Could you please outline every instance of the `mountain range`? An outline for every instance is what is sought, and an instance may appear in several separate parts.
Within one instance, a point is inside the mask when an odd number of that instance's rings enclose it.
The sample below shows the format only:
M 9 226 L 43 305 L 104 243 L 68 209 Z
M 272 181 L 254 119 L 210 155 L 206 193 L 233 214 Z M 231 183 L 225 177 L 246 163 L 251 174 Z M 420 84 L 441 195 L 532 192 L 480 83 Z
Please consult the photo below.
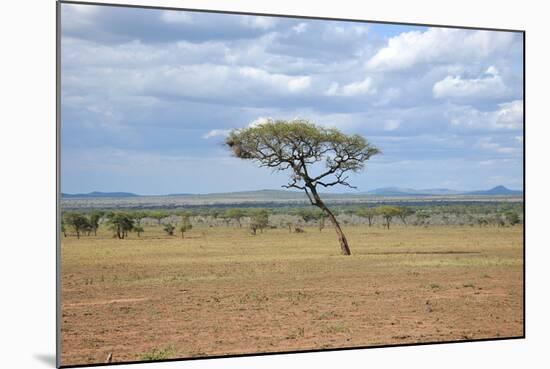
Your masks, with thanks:
M 324 194 L 324 196 L 332 197 L 337 196 L 377 196 L 388 197 L 411 196 L 519 196 L 523 195 L 523 191 L 519 190 L 511 190 L 501 185 L 487 190 L 469 191 L 461 191 L 443 188 L 419 189 L 392 187 L 379 188 L 369 191 L 357 193 L 335 194 Z M 242 197 L 289 198 L 303 197 L 303 193 L 298 191 L 278 190 L 258 190 L 256 191 L 246 191 L 223 193 L 201 194 L 190 194 L 186 193 L 162 195 L 156 195 L 156 197 L 235 197 L 243 198 Z M 126 192 L 101 192 L 96 191 L 88 193 L 79 193 L 75 194 L 61 193 L 62 198 L 117 198 L 142 197 L 142 195 Z

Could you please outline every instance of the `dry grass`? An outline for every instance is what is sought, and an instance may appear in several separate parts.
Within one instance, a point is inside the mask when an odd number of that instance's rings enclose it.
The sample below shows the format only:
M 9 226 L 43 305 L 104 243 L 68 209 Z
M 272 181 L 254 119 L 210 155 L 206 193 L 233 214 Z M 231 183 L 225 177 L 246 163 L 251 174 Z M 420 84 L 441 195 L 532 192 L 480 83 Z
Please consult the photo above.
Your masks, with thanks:
M 260 352 L 499 337 L 521 336 L 523 327 L 522 228 L 434 227 L 395 227 L 388 231 L 380 227 L 346 227 L 353 256 L 340 256 L 335 233 L 330 229 L 306 228 L 304 234 L 290 234 L 284 229 L 274 229 L 253 237 L 243 228 L 196 228 L 186 234 L 184 239 L 163 235 L 159 227 L 148 228 L 140 239 L 134 234 L 126 240 L 113 239 L 107 230 L 95 237 L 63 238 L 62 246 L 62 365 L 102 362 L 110 351 L 114 361 L 126 361 L 159 356 L 170 358 Z

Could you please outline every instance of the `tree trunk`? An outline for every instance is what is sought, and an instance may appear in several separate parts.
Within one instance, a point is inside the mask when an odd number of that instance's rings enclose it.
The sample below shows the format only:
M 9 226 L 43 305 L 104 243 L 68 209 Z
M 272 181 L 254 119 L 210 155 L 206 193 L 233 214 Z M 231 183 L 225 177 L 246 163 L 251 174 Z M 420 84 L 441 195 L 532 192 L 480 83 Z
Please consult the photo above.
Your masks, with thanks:
M 310 187 L 313 196 L 315 201 L 314 205 L 315 205 L 325 212 L 332 223 L 338 236 L 339 241 L 341 249 L 341 253 L 344 255 L 352 255 L 346 238 L 335 216 L 330 210 L 323 202 L 314 187 Z
M 323 210 L 326 212 L 334 227 L 338 236 L 342 254 L 345 255 L 351 255 L 351 252 L 346 238 L 336 218 L 332 212 L 325 206 Z

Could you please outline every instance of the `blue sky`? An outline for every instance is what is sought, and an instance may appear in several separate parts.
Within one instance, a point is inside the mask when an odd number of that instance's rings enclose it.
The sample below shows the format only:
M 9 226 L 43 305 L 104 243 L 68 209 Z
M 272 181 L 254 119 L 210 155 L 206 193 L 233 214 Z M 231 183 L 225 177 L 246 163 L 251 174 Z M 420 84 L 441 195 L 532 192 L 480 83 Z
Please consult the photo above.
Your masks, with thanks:
M 228 130 L 272 119 L 308 119 L 320 125 L 339 128 L 346 133 L 360 133 L 384 152 L 372 158 L 366 169 L 349 180 L 362 191 L 389 186 L 420 188 L 486 189 L 500 184 L 521 190 L 523 171 L 523 116 L 522 35 L 517 33 L 433 28 L 347 22 L 62 4 L 62 65 L 61 180 L 62 192 L 125 191 L 142 194 L 203 193 L 278 188 L 287 182 L 287 177 L 232 157 L 221 143 Z

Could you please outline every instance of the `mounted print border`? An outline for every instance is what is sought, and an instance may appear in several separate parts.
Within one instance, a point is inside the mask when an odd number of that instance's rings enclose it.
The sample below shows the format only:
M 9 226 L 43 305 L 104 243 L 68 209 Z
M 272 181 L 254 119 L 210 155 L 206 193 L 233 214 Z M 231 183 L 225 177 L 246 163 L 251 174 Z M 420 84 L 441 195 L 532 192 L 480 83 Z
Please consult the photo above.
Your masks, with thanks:
M 520 30 L 99 3 L 57 1 L 57 367 L 77 367 L 451 343 L 519 339 L 525 338 L 525 33 Z

